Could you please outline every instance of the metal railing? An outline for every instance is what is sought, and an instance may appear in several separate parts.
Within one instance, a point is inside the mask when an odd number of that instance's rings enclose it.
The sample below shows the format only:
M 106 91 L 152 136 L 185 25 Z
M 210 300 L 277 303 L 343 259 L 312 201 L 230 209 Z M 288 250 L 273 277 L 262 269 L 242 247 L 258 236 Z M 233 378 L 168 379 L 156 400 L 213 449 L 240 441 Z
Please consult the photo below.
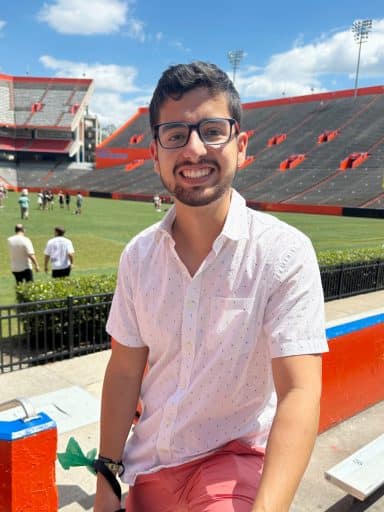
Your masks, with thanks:
M 61 360 L 106 349 L 110 347 L 109 337 L 105 330 L 105 326 L 112 299 L 112 293 L 74 297 L 70 296 L 65 299 L 58 299 L 10 305 L 6 306 L 0 306 L 0 373 L 20 369 L 39 364 Z
M 65 359 L 110 348 L 110 340 L 105 328 L 113 293 L 75 297 L 18 304 L 0 307 L 0 373 L 7 372 L 32 366 Z M 354 263 L 321 268 L 321 277 L 326 301 L 384 289 L 384 260 L 371 263 Z
M 333 300 L 384 289 L 384 261 L 380 261 L 366 263 L 362 262 L 323 267 L 321 269 L 321 275 L 325 301 Z

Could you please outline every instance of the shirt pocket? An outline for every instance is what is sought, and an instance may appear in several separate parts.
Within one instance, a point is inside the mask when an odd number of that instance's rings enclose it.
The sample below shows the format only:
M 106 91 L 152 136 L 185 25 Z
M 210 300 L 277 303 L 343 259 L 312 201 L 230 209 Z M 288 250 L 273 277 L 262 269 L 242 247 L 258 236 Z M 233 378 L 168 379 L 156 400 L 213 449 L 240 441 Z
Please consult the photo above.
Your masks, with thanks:
M 249 354 L 254 347 L 254 341 L 256 336 L 254 316 L 255 298 L 226 298 L 216 297 L 211 300 L 210 308 L 208 345 L 210 350 L 221 350 L 224 357 L 231 357 L 243 354 Z

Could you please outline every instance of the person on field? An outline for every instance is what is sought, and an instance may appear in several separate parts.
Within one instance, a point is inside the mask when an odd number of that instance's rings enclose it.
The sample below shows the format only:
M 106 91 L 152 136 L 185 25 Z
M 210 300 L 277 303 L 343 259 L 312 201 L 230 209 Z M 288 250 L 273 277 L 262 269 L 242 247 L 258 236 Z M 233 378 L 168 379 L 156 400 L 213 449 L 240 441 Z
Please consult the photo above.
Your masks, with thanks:
M 16 283 L 33 281 L 33 266 L 38 273 L 40 269 L 39 265 L 35 256 L 35 252 L 31 241 L 25 234 L 25 227 L 21 224 L 16 224 L 15 229 L 14 227 L 15 234 L 8 238 L 8 245 L 11 263 L 11 269 L 16 281 Z
M 74 260 L 74 248 L 71 240 L 65 237 L 64 238 L 65 230 L 61 225 L 54 228 L 54 234 L 55 236 L 48 241 L 44 252 L 45 256 L 45 272 L 48 272 L 49 261 L 51 263 L 52 273 L 52 278 L 66 277 L 70 275 L 71 270 Z
M 3 208 L 4 206 L 4 200 L 6 196 L 6 190 L 4 186 L 0 183 L 0 208 Z
M 64 208 L 65 197 L 63 192 L 60 190 L 58 194 L 58 199 L 60 207 L 60 208 Z
M 325 334 L 323 293 L 317 261 L 310 240 L 299 231 L 269 215 L 247 208 L 244 198 L 231 185 L 246 157 L 247 133 L 241 129 L 241 104 L 239 96 L 227 74 L 211 63 L 195 62 L 171 66 L 161 75 L 150 104 L 150 123 L 153 137 L 150 147 L 155 169 L 165 187 L 174 199 L 174 204 L 161 221 L 141 232 L 129 242 L 121 256 L 117 284 L 106 328 L 112 339 L 112 349 L 103 384 L 95 512 L 113 512 L 121 506 L 110 482 L 112 472 L 130 486 L 125 506 L 127 512 L 163 512 L 185 510 L 191 512 L 287 512 L 311 455 L 318 428 L 321 387 L 321 354 L 328 350 Z M 142 405 L 142 413 L 132 435 L 128 437 L 139 398 Z
M 21 219 L 28 219 L 29 217 L 29 200 L 28 191 L 27 189 L 23 189 L 20 196 L 19 197 L 18 201 L 20 208 L 20 213 Z
M 83 197 L 81 193 L 79 191 L 76 197 L 76 207 L 75 214 L 81 214 L 82 212 Z

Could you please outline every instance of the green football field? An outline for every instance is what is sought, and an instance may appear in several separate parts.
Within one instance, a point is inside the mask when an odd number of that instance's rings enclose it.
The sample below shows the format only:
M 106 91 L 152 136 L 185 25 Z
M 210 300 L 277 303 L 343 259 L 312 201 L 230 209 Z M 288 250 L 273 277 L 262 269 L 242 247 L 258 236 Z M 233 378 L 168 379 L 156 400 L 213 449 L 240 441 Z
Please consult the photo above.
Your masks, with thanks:
M 72 276 L 90 273 L 103 274 L 115 272 L 118 264 L 119 256 L 126 242 L 139 231 L 162 218 L 169 205 L 163 205 L 163 212 L 157 213 L 151 203 L 144 203 L 91 198 L 84 198 L 83 211 L 82 215 L 74 215 L 74 197 L 70 211 L 60 208 L 56 199 L 53 211 L 38 211 L 36 194 L 30 194 L 30 218 L 24 222 L 26 233 L 32 240 L 40 266 L 43 270 L 43 253 L 47 240 L 53 236 L 53 230 L 56 225 L 64 225 L 67 235 L 73 242 L 75 250 L 75 263 Z M 384 243 L 384 220 L 313 215 L 278 213 L 278 217 L 306 233 L 311 239 L 317 251 L 329 249 L 356 247 L 378 247 Z M 18 193 L 10 192 L 0 213 L 0 305 L 15 303 L 14 278 L 11 274 L 7 244 L 7 238 L 13 234 L 15 223 L 21 222 L 18 204 Z M 46 280 L 50 276 L 41 272 L 35 275 L 35 280 Z

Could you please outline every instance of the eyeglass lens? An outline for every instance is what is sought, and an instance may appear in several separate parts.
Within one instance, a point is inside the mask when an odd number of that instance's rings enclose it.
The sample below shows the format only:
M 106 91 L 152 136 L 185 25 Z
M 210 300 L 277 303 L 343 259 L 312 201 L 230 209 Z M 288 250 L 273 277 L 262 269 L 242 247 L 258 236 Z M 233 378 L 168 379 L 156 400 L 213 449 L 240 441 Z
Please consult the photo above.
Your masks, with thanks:
M 159 126 L 158 135 L 160 143 L 164 148 L 176 148 L 181 147 L 187 144 L 192 129 L 196 129 L 202 141 L 206 144 L 213 145 L 218 144 L 218 145 L 227 143 L 231 137 L 232 125 L 231 120 L 227 119 L 209 119 L 200 121 L 197 125 L 189 125 L 186 123 L 166 123 Z

